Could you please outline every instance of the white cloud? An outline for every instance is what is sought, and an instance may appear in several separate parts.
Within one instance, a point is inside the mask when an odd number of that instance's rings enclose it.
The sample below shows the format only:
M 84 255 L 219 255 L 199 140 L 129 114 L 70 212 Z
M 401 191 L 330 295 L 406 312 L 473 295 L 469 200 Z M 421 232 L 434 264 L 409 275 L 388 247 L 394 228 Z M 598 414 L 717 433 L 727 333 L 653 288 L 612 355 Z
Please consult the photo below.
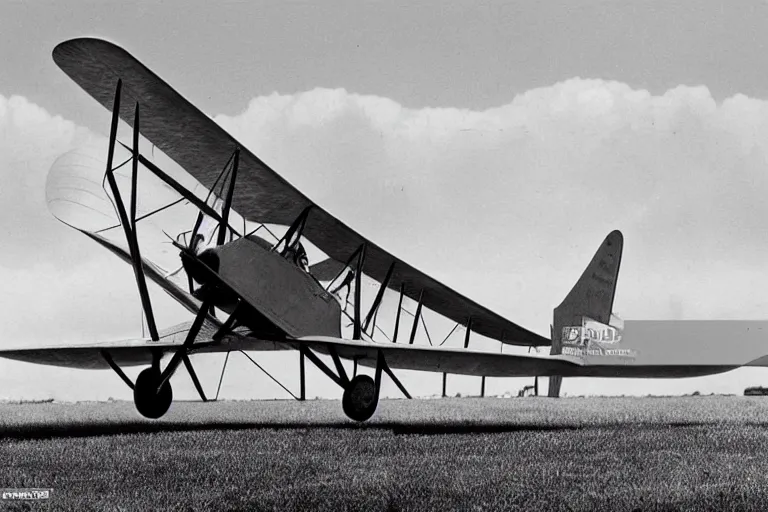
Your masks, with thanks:
M 61 227 L 48 213 L 45 202 L 45 180 L 48 168 L 59 155 L 78 145 L 94 143 L 97 139 L 91 132 L 57 116 L 52 116 L 40 107 L 19 96 L 7 98 L 0 95 L 0 176 L 2 180 L 0 188 L 0 203 L 3 213 L 0 217 L 0 230 L 3 234 L 4 241 L 0 257 L 0 268 L 30 268 L 42 262 L 75 262 L 77 258 L 70 257 L 72 251 L 77 251 L 72 236 L 59 236 L 63 231 Z M 53 247 L 58 249 L 55 256 L 51 254 Z
M 622 228 L 628 241 L 625 257 L 635 268 L 624 268 L 623 274 L 661 275 L 659 294 L 689 269 L 725 285 L 732 276 L 728 272 L 756 271 L 768 246 L 766 192 L 766 147 L 768 139 L 766 102 L 737 95 L 717 105 L 706 87 L 679 86 L 658 97 L 617 82 L 574 79 L 519 95 L 507 105 L 480 112 L 449 108 L 409 109 L 384 98 L 320 89 L 290 96 L 273 95 L 253 100 L 242 114 L 232 117 L 220 116 L 215 119 L 295 184 L 354 226 L 423 266 L 447 273 L 473 265 L 477 274 L 514 274 L 558 277 L 523 286 L 529 292 L 542 285 L 564 291 L 609 229 Z M 513 307 L 501 305 L 512 316 L 536 294 L 514 294 Z M 711 313 L 720 298 L 712 296 L 712 308 L 685 307 L 691 316 Z M 549 308 L 560 296 L 546 293 L 538 305 Z M 746 307 L 756 297 L 743 297 L 740 302 Z M 622 288 L 621 295 L 630 297 L 634 291 Z

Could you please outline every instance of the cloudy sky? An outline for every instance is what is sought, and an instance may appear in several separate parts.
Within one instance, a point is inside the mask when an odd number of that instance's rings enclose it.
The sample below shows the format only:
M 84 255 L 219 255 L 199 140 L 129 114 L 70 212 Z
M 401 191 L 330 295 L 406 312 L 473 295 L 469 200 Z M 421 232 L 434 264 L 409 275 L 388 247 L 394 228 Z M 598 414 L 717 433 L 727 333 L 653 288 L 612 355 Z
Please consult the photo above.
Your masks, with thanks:
M 768 75 L 765 71 L 767 4 L 763 3 L 609 1 L 557 2 L 435 2 L 416 5 L 392 2 L 193 3 L 181 10 L 176 3 L 0 2 L 0 198 L 3 202 L 0 305 L 5 317 L 3 343 L 25 344 L 125 338 L 139 334 L 140 310 L 130 268 L 53 219 L 45 207 L 44 178 L 55 158 L 73 147 L 97 143 L 107 133 L 109 115 L 63 74 L 49 56 L 61 40 L 87 35 L 106 38 L 126 48 L 316 201 L 396 254 L 502 314 L 542 334 L 548 335 L 551 311 L 566 294 L 608 231 L 621 228 L 626 238 L 615 311 L 626 319 L 768 318 L 768 276 L 764 263 L 768 250 Z M 127 399 L 130 391 L 110 372 L 67 371 L 0 361 L 0 398 Z M 751 369 L 715 377 L 673 381 L 565 380 L 565 394 L 739 392 L 768 379 L 764 371 Z M 238 355 L 221 391 L 227 397 L 286 396 Z M 222 358 L 204 356 L 196 360 L 206 386 L 215 388 Z M 161 325 L 187 319 L 182 312 L 155 290 Z M 416 395 L 439 393 L 440 377 L 405 376 Z M 489 392 L 516 391 L 529 380 L 491 379 Z M 339 395 L 321 374 L 312 372 L 312 394 Z M 453 378 L 448 392 L 478 392 L 478 379 Z M 278 370 L 297 359 L 293 355 L 260 357 L 266 368 Z M 179 397 L 193 396 L 182 371 L 174 382 Z M 295 386 L 296 372 L 277 371 Z

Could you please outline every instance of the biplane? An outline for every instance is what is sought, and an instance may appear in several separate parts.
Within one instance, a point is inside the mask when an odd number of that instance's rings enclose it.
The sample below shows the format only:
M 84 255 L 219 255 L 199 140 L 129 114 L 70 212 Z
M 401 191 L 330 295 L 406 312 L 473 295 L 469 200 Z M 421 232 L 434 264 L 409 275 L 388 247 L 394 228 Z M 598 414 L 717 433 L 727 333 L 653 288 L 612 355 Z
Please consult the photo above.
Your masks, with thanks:
M 189 357 L 193 354 L 240 351 L 292 350 L 300 353 L 302 390 L 306 358 L 341 388 L 343 413 L 357 422 L 369 419 L 377 409 L 383 373 L 410 399 L 394 370 L 412 370 L 492 377 L 550 376 L 556 392 L 561 376 L 610 377 L 689 377 L 723 372 L 746 364 L 761 366 L 768 364 L 761 350 L 768 322 L 687 321 L 619 321 L 612 311 L 623 247 L 623 236 L 618 230 L 608 234 L 572 290 L 554 311 L 550 337 L 542 336 L 506 319 L 427 275 L 359 234 L 303 194 L 125 50 L 109 42 L 87 37 L 60 43 L 53 51 L 53 60 L 77 84 L 112 113 L 107 154 L 78 149 L 59 157 L 50 170 L 46 187 L 48 207 L 56 217 L 131 265 L 139 292 L 147 335 L 133 340 L 0 349 L 0 357 L 63 367 L 113 370 L 132 390 L 137 411 L 147 418 L 161 418 L 173 402 L 171 379 L 183 363 L 203 401 L 207 399 Z M 464 329 L 463 347 L 430 346 L 414 343 L 422 312 L 428 309 Z M 157 325 L 147 282 L 153 282 L 190 312 L 194 320 L 162 330 Z M 490 352 L 468 348 L 473 335 L 520 347 L 551 346 L 550 356 Z M 383 339 L 381 312 L 385 295 L 397 301 L 391 335 Z M 140 147 L 142 138 L 169 158 L 182 172 L 165 170 Z M 375 283 L 375 297 L 363 308 L 363 282 Z M 373 376 L 345 370 L 344 360 L 372 369 Z M 128 144 L 117 138 L 121 118 L 132 130 Z M 122 370 L 129 365 L 145 367 L 133 383 Z M 410 319 L 401 318 L 404 299 L 416 305 Z M 174 216 L 169 213 L 181 207 L 186 214 Z M 270 226 L 283 229 L 279 237 Z

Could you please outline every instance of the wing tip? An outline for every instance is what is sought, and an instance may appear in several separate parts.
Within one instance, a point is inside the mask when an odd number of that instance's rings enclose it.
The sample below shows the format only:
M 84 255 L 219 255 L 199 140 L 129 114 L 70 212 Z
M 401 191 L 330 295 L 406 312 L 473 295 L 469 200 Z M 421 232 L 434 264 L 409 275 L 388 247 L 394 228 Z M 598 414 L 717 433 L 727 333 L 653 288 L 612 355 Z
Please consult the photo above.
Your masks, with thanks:
M 607 235 L 606 240 L 609 244 L 609 245 L 613 243 L 618 243 L 623 245 L 624 239 L 623 235 L 621 231 L 617 229 L 618 230 L 614 230 Z
M 85 36 L 63 41 L 57 44 L 52 51 L 52 57 L 55 63 L 61 67 L 63 62 L 75 52 L 90 48 L 96 48 L 100 47 L 105 50 L 114 51 L 121 51 L 125 52 L 125 50 L 117 44 L 107 39 L 97 37 Z

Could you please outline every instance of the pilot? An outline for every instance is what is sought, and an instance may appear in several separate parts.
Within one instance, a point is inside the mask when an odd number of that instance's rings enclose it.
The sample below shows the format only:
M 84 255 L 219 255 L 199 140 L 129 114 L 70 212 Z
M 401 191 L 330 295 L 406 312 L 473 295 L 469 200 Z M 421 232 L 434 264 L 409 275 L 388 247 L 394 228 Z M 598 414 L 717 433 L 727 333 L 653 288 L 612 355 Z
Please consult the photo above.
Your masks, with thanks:
M 298 245 L 295 261 L 298 267 L 307 273 L 309 273 L 309 268 L 308 257 L 306 251 L 301 244 Z
M 309 269 L 308 258 L 306 251 L 301 243 L 299 243 L 293 248 L 288 248 L 282 255 L 289 261 L 293 262 L 297 266 L 307 273 L 309 273 Z

